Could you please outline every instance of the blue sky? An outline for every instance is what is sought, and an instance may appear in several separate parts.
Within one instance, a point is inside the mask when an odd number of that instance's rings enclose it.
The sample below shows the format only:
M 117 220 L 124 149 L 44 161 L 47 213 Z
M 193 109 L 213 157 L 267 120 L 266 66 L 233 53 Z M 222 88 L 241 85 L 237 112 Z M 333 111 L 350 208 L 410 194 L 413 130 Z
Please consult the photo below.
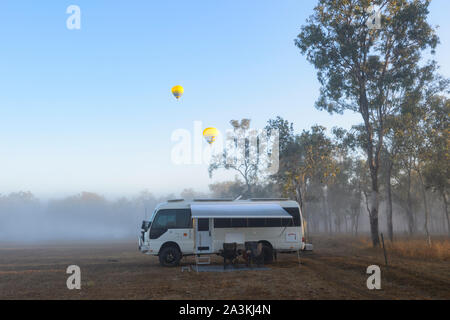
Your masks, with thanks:
M 0 5 L 0 194 L 26 189 L 41 197 L 61 196 L 84 191 L 98 192 L 107 196 L 132 195 L 145 188 L 157 194 L 176 193 L 185 188 L 207 191 L 208 183 L 231 178 L 235 175 L 223 173 L 213 180 L 209 179 L 205 165 L 176 166 L 171 163 L 172 131 L 181 128 L 193 131 L 193 120 L 203 121 L 204 127 L 215 126 L 224 132 L 230 119 L 252 118 L 253 127 L 262 128 L 268 120 L 279 115 L 295 123 L 296 130 L 306 129 L 317 123 L 327 127 L 340 126 L 348 128 L 360 120 L 359 115 L 332 116 L 314 109 L 319 87 L 314 70 L 296 48 L 293 41 L 305 20 L 311 13 L 316 1 L 285 0 L 207 1 L 44 1 L 1 0 Z M 450 1 L 434 0 L 431 6 L 430 23 L 440 26 L 439 33 L 442 43 L 438 49 L 437 59 L 445 76 L 450 78 L 449 45 L 450 21 L 446 15 L 450 10 Z M 67 30 L 66 25 L 66 8 L 73 3 L 81 8 L 81 30 Z M 185 95 L 178 103 L 170 94 L 171 87 L 178 84 L 185 86 Z

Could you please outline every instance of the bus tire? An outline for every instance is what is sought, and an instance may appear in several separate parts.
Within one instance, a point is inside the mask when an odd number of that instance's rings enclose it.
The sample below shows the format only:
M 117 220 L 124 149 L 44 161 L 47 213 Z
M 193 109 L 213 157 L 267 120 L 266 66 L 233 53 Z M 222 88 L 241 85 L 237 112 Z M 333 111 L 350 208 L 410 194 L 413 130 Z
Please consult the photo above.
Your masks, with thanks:
M 181 253 L 177 247 L 173 245 L 169 245 L 161 249 L 160 253 L 159 254 L 159 260 L 161 265 L 165 267 L 175 267 L 179 265 L 182 256 Z
M 262 253 L 264 257 L 264 264 L 271 264 L 273 261 L 274 254 L 273 253 L 273 249 L 271 245 L 264 242 L 262 242 Z

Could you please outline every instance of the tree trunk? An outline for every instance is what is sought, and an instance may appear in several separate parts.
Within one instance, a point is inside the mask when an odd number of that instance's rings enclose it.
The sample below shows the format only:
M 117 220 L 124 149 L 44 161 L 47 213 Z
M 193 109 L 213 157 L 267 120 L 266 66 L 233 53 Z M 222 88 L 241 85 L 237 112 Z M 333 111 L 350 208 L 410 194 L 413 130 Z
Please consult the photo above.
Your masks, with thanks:
M 372 182 L 372 188 L 370 196 L 369 217 L 370 223 L 370 227 L 372 242 L 374 247 L 378 247 L 380 243 L 379 236 L 379 220 L 378 216 L 379 204 L 378 176 L 378 170 L 376 165 L 370 165 L 371 178 Z
M 408 178 L 407 197 L 407 208 L 408 226 L 409 234 L 412 236 L 415 230 L 415 226 L 414 217 L 412 209 L 411 189 L 411 171 L 409 170 L 408 174 Z
M 392 196 L 391 179 L 393 163 L 391 162 L 389 165 L 387 175 L 387 204 L 388 205 L 387 212 L 387 224 L 388 236 L 391 242 L 393 242 L 393 213 Z
M 352 209 L 351 224 L 351 234 L 354 235 L 355 235 L 355 224 L 356 218 L 355 213 Z
M 447 221 L 447 226 L 449 235 L 450 237 L 450 219 L 448 211 L 448 203 L 445 191 L 441 191 L 441 195 L 443 200 L 444 206 L 444 212 L 443 212 L 446 217 Z
M 421 184 L 421 188 L 423 200 L 424 204 L 425 216 L 424 228 L 426 233 L 428 245 L 431 246 L 431 239 L 428 227 L 429 213 L 427 200 L 425 187 L 424 184 L 422 175 L 420 170 L 417 170 L 419 177 L 420 182 Z
M 248 179 L 246 177 L 245 180 L 247 188 L 247 193 L 246 191 L 247 197 L 248 199 L 252 198 L 252 187 Z
M 342 233 L 341 232 L 340 224 L 341 224 L 340 218 L 336 213 L 335 216 L 335 229 L 338 234 Z
M 373 246 L 375 247 L 379 246 L 380 243 L 379 238 L 379 229 L 378 212 L 379 198 L 378 194 L 378 190 L 372 190 L 371 196 L 370 207 L 370 211 L 369 215 L 371 231 L 371 235 Z
M 295 189 L 296 193 L 296 201 L 299 203 L 300 207 L 301 212 L 302 210 L 302 215 L 304 215 L 303 208 L 304 206 L 303 199 L 300 188 L 298 185 Z
M 347 216 L 344 216 L 345 228 L 345 233 L 348 234 L 348 221 Z
M 307 216 L 304 210 L 305 206 L 304 199 L 304 195 L 302 192 L 301 187 L 300 185 L 296 185 L 295 192 L 296 190 L 296 199 L 300 206 L 300 208 L 304 221 L 302 223 L 304 234 L 305 239 L 308 239 L 309 235 L 308 233 L 308 229 L 305 227 L 304 222 L 308 220 L 307 217 Z
M 329 218 L 327 210 L 327 206 L 326 201 L 327 203 L 326 189 L 324 188 L 322 188 L 322 208 L 324 215 L 324 223 L 325 229 L 324 227 L 326 233 L 331 233 L 331 231 L 329 225 Z
M 324 192 L 325 201 L 324 202 L 325 206 L 325 210 L 328 224 L 328 228 L 330 235 L 333 231 L 332 228 L 332 224 L 331 213 L 329 208 L 328 197 L 328 189 L 324 190 Z
M 359 221 L 359 217 L 361 213 L 361 209 L 359 206 L 358 213 L 358 214 L 356 218 L 355 229 L 355 236 L 359 235 L 358 234 Z
M 359 101 L 360 112 L 363 118 L 367 136 L 367 147 L 366 145 L 367 160 L 369 167 L 372 185 L 369 215 L 372 242 L 374 247 L 378 247 L 380 242 L 379 237 L 379 225 L 378 218 L 379 196 L 378 178 L 379 160 L 379 156 L 383 141 L 383 134 L 382 123 L 378 124 L 381 126 L 378 131 L 378 141 L 376 146 L 374 146 L 374 132 L 373 127 L 370 121 L 369 104 L 367 97 L 365 78 L 361 78 L 361 83 Z

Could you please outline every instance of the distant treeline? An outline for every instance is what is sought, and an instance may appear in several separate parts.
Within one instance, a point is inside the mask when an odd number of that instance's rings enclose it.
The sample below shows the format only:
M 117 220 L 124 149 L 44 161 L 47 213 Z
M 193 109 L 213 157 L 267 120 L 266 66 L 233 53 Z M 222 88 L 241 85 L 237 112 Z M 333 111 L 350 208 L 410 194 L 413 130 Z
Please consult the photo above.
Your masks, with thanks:
M 134 197 L 129 198 L 120 198 L 116 200 L 109 200 L 102 196 L 94 193 L 84 192 L 67 198 L 42 202 L 29 192 L 19 192 L 0 197 L 0 241 L 9 241 L 28 242 L 57 239 L 73 241 L 73 240 L 120 239 L 137 237 L 141 223 L 147 213 L 147 218 L 149 218 L 157 203 L 164 201 L 167 198 L 158 198 L 145 191 Z M 175 197 L 168 194 L 168 198 Z

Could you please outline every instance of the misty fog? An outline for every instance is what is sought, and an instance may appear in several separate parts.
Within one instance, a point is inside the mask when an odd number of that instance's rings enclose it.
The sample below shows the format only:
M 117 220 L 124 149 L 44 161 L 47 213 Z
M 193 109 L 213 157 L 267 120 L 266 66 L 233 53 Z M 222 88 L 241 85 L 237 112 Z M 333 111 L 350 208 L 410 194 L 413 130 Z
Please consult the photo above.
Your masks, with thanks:
M 114 200 L 108 200 L 104 197 L 95 193 L 83 192 L 79 194 L 61 199 L 56 199 L 45 202 L 38 199 L 30 192 L 19 192 L 0 197 L 0 242 L 30 242 L 56 240 L 65 240 L 69 241 L 84 240 L 131 239 L 137 237 L 141 222 L 145 217 L 146 209 L 148 218 L 157 203 L 165 200 L 164 198 L 158 199 L 146 191 L 132 198 L 121 198 Z
M 123 197 L 115 199 L 107 199 L 101 195 L 94 193 L 84 192 L 68 197 L 43 201 L 37 198 L 30 192 L 18 192 L 0 196 L 0 242 L 27 243 L 32 243 L 44 241 L 93 241 L 116 240 L 135 240 L 139 234 L 142 219 L 149 219 L 156 205 L 169 199 L 182 197 L 186 199 L 212 197 L 231 197 L 236 196 L 246 188 L 236 181 L 210 185 L 211 194 L 200 194 L 191 189 L 186 189 L 179 195 L 170 194 L 162 197 L 157 197 L 148 191 L 143 191 L 133 197 Z M 364 200 L 357 209 L 359 217 L 338 213 L 341 209 L 347 210 L 345 205 L 339 208 L 331 202 L 330 210 L 332 217 L 329 222 L 320 202 L 312 201 L 306 203 L 305 210 L 309 237 L 313 238 L 315 234 L 326 232 L 333 233 L 364 234 L 370 231 L 368 213 L 364 206 Z M 446 234 L 446 225 L 439 199 L 435 199 L 431 203 L 430 231 L 434 234 Z M 408 233 L 407 217 L 400 205 L 394 203 L 394 227 L 396 234 L 404 234 Z M 417 204 L 416 217 L 417 232 L 420 233 L 423 221 L 420 204 Z M 383 233 L 386 224 L 385 203 L 381 202 L 380 227 Z M 256 191 L 255 196 L 267 196 L 276 192 L 267 187 Z M 349 199 L 343 199 L 342 204 L 349 203 Z M 436 196 L 430 193 L 430 199 Z

